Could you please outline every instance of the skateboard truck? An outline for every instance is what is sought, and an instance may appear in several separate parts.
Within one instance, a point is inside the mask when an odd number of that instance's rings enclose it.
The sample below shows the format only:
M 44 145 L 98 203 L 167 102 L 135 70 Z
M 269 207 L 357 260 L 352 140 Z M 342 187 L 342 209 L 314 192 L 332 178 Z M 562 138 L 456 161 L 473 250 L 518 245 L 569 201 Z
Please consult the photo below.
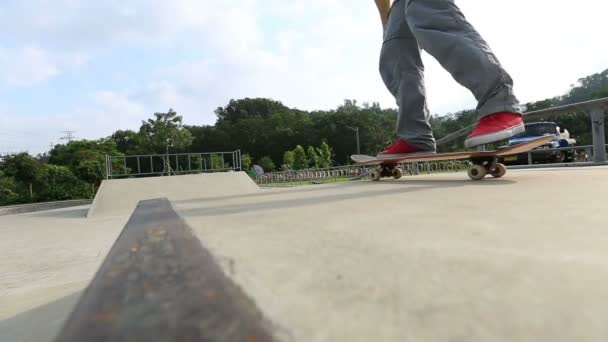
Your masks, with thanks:
M 370 178 L 375 181 L 377 181 L 385 177 L 392 177 L 395 179 L 399 179 L 403 177 L 404 173 L 403 169 L 398 166 L 398 164 L 392 163 L 388 163 L 386 164 L 382 164 L 380 165 L 370 173 Z
M 506 173 L 507 169 L 505 165 L 498 162 L 496 155 L 491 157 L 472 157 L 470 160 L 472 164 L 468 171 L 468 176 L 473 180 L 483 180 L 488 173 L 495 178 L 499 178 L 503 177 Z

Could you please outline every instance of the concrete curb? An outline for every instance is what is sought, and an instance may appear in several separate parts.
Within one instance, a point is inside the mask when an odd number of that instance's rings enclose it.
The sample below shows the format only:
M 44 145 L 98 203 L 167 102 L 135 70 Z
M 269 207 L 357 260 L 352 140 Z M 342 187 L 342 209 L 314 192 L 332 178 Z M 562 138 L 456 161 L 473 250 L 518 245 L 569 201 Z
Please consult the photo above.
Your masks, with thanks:
M 48 202 L 10 206 L 4 207 L 0 207 L 0 216 L 11 215 L 43 211 L 85 205 L 89 205 L 94 201 L 90 200 L 68 200 L 70 201 L 66 201 Z

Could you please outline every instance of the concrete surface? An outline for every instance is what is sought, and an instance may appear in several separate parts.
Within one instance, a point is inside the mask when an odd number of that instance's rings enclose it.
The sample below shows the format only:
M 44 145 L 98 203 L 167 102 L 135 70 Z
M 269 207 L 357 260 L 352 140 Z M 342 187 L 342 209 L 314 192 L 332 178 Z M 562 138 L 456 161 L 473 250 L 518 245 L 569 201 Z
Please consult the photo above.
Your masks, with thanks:
M 107 219 L 86 220 L 88 205 L 42 212 L 5 216 L 0 216 L 0 342 L 35 341 L 51 341 L 74 306 L 83 290 L 94 275 L 129 216 L 116 217 Z
M 244 172 L 231 172 L 227 173 L 214 173 L 165 177 L 134 178 L 106 180 L 103 181 L 88 212 L 87 217 L 102 217 L 122 215 L 131 213 L 140 200 L 151 199 L 165 197 L 174 200 L 197 198 L 207 198 L 216 196 L 254 193 L 260 190 L 256 183 Z
M 28 204 L 19 205 L 7 206 L 0 207 L 0 216 L 6 215 L 10 215 L 26 213 L 44 211 L 63 208 L 73 207 L 86 205 L 90 205 L 92 202 L 92 200 L 71 200 L 63 201 L 47 202 Z
M 289 341 L 608 341 L 608 230 L 605 199 L 608 192 L 608 167 L 573 169 L 512 171 L 503 179 L 488 179 L 481 182 L 470 182 L 464 174 L 407 177 L 399 181 L 363 182 L 258 191 L 247 194 L 173 200 L 175 207 L 234 280 L 243 287 Z M 4 257 L 0 261 L 0 341 L 50 341 L 112 244 L 129 215 L 84 219 L 86 208 L 77 213 L 70 209 L 34 214 L 0 217 L 0 247 Z

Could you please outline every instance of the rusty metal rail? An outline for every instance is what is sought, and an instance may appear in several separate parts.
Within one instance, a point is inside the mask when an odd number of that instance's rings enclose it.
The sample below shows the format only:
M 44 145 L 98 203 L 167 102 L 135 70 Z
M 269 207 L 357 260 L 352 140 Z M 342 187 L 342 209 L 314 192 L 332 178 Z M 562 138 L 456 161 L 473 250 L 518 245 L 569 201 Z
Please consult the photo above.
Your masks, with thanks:
M 100 268 L 68 319 L 56 341 L 271 341 L 275 340 L 269 323 L 255 305 L 223 272 L 180 216 L 175 212 L 167 199 L 154 199 L 140 202 Z

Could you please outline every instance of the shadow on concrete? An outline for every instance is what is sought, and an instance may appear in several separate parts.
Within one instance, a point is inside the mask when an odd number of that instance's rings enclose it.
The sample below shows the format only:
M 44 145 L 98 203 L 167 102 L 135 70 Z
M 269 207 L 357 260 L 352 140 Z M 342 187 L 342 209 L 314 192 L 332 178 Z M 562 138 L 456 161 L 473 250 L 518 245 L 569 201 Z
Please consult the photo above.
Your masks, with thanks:
M 396 186 L 388 189 L 384 188 L 379 190 L 362 191 L 354 193 L 328 194 L 329 195 L 293 199 L 277 198 L 276 200 L 243 204 L 218 206 L 212 207 L 182 209 L 178 207 L 176 211 L 185 216 L 220 216 L 254 211 L 258 212 L 267 210 L 284 209 L 314 205 L 334 203 L 340 201 L 366 198 L 365 199 L 389 195 L 396 195 L 405 194 L 441 188 L 447 188 L 462 187 L 468 185 L 497 186 L 511 184 L 515 182 L 511 180 L 491 180 L 472 183 L 471 180 L 410 180 L 385 180 L 374 184 L 390 184 Z M 407 185 L 416 185 L 410 187 Z
M 27 215 L 31 217 L 46 218 L 64 218 L 68 219 L 73 218 L 86 218 L 87 213 L 89 208 L 87 207 L 80 207 L 76 208 L 68 209 L 63 209 L 41 212 L 33 214 Z
M 0 341 L 39 342 L 52 341 L 57 335 L 82 294 L 82 290 L 74 293 L 39 307 L 30 310 L 13 317 L 0 321 Z

